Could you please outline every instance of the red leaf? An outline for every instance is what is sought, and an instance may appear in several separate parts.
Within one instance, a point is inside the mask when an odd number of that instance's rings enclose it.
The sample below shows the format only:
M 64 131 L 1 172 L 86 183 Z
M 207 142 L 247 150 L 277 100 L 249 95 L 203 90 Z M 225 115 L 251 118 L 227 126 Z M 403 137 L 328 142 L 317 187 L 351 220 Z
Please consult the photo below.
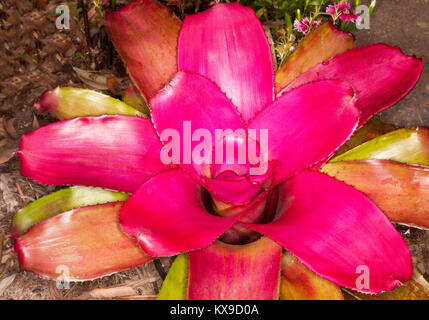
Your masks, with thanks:
M 132 79 L 136 85 L 145 96 L 148 99 L 168 82 L 177 70 L 176 51 L 177 53 L 177 40 L 181 24 L 179 19 L 165 7 L 154 0 L 138 0 L 132 2 L 128 5 L 120 10 L 112 13 L 106 13 L 105 22 L 106 30 L 115 46 L 125 63 Z
M 15 251 L 17 252 L 20 264 L 22 270 L 34 272 L 40 276 L 56 280 L 63 271 L 67 281 L 75 281 L 89 280 L 138 266 L 154 259 L 143 252 L 135 241 L 124 234 L 119 224 L 119 212 L 122 206 L 122 202 L 90 206 L 72 210 L 44 220 L 34 226 L 25 234 L 15 239 Z

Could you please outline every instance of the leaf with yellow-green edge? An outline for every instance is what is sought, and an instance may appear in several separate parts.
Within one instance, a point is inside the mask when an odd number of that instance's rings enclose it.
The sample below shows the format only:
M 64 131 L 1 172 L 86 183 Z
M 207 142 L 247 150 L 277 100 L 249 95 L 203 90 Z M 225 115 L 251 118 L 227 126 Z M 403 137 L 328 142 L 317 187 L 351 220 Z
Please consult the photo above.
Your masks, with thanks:
M 334 155 L 332 158 L 334 158 L 362 144 L 375 138 L 392 131 L 398 129 L 397 127 L 391 124 L 385 123 L 375 118 L 372 118 L 362 126 Z
M 427 166 L 429 165 L 429 128 L 425 127 L 421 127 L 414 129 L 401 129 L 390 132 L 360 145 L 330 160 L 330 163 L 344 161 L 365 160 L 369 159 L 392 160 L 404 163 L 415 164 Z
M 102 204 L 110 202 L 123 201 L 127 200 L 130 196 L 127 194 L 98 188 L 78 186 L 63 189 L 45 196 L 31 203 L 17 212 L 13 218 L 11 229 L 11 235 L 16 237 L 26 232 L 33 225 L 43 220 L 58 214 L 74 209 L 91 205 Z
M 379 294 L 373 295 L 366 295 L 352 290 L 346 289 L 342 289 L 347 293 L 360 300 L 429 300 L 429 284 L 419 272 L 415 268 L 412 277 L 407 282 L 391 291 Z
M 21 269 L 32 272 L 44 278 L 56 280 L 62 275 L 64 280 L 73 281 L 83 281 L 90 280 L 132 268 L 146 263 L 155 259 L 143 251 L 135 240 L 129 237 L 123 232 L 119 222 L 119 215 L 123 202 L 108 203 L 84 207 L 67 211 L 44 220 L 33 226 L 24 234 L 16 238 L 14 249 L 18 256 Z
M 290 252 L 284 252 L 282 259 L 281 279 L 280 288 L 280 300 L 343 300 L 344 298 L 339 286 L 325 279 L 320 277 L 306 267 L 295 257 Z
M 131 86 L 127 88 L 124 92 L 122 96 L 122 101 L 127 104 L 131 106 L 141 112 L 145 114 L 145 116 L 149 117 L 150 115 L 150 110 L 147 103 L 144 98 L 132 84 Z
M 160 292 L 157 297 L 157 300 L 186 300 L 188 280 L 188 258 L 187 254 L 181 254 L 176 257 L 164 281 Z
M 387 133 L 350 150 L 332 159 L 322 167 L 321 171 L 352 186 L 367 195 L 389 218 L 392 222 L 425 229 L 429 229 L 429 208 L 426 200 L 429 195 L 429 169 L 424 166 L 429 166 L 429 127 L 420 127 L 415 129 L 401 129 Z
M 58 87 L 44 92 L 39 102 L 35 104 L 35 108 L 42 112 L 49 112 L 61 120 L 87 116 L 110 115 L 125 115 L 146 117 L 146 115 L 132 107 L 121 101 L 104 94 L 92 90 L 70 87 Z
M 336 29 L 331 22 L 326 22 L 308 34 L 299 44 L 295 51 L 291 54 L 283 65 L 278 70 L 275 77 L 275 82 L 276 92 L 279 92 L 301 74 L 305 72 L 326 60 L 336 55 L 343 53 L 348 50 L 353 48 L 354 44 L 354 38 L 352 34 Z

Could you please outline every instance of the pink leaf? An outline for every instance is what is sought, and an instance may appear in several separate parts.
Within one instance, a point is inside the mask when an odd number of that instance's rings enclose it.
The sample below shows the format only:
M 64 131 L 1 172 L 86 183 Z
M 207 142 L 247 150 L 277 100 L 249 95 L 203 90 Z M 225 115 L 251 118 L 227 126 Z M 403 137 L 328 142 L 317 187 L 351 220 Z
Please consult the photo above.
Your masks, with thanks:
M 268 129 L 268 156 L 274 171 L 272 185 L 279 183 L 285 179 L 332 154 L 349 138 L 356 128 L 359 117 L 359 113 L 354 104 L 354 91 L 345 81 L 328 80 L 307 84 L 283 95 L 257 115 L 249 124 L 249 129 Z
M 399 48 L 390 46 L 383 44 L 374 44 L 353 49 L 327 60 L 303 74 L 281 91 L 280 95 L 285 92 L 309 82 L 326 79 L 340 79 L 348 81 L 355 90 L 357 98 L 357 105 L 362 112 L 360 122 L 361 126 L 376 113 L 392 106 L 408 94 L 414 86 L 419 78 L 422 71 L 422 60 L 404 55 Z
M 350 186 L 318 172 L 307 170 L 284 183 L 281 187 L 281 201 L 278 208 L 278 218 L 267 224 L 248 224 L 249 227 L 273 239 L 294 255 L 310 269 L 317 274 L 339 285 L 366 293 L 375 293 L 391 290 L 408 280 L 412 274 L 411 256 L 406 244 L 385 215 L 365 196 Z
M 24 136 L 21 140 L 18 154 L 21 160 L 21 174 L 38 182 L 46 184 L 63 185 L 84 185 L 101 187 L 126 192 L 134 192 L 143 183 L 153 175 L 170 167 L 161 164 L 160 155 L 161 145 L 152 127 L 150 120 L 141 117 L 119 116 L 100 116 L 98 117 L 82 117 L 50 124 Z
M 252 184 L 245 178 L 246 172 L 238 172 L 241 177 L 236 176 L 234 180 L 226 179 L 222 176 L 216 177 L 220 172 L 214 172 L 215 156 L 215 145 L 219 143 L 216 131 L 229 129 L 233 131 L 241 130 L 244 135 L 246 134 L 243 122 L 230 100 L 224 95 L 214 83 L 204 77 L 186 72 L 179 72 L 168 85 L 154 96 L 150 102 L 153 122 L 167 150 L 168 145 L 177 150 L 177 155 L 172 151 L 171 160 L 182 167 L 210 191 L 215 196 L 226 202 L 241 204 L 249 202 L 261 188 L 261 184 Z M 210 151 L 206 161 L 200 164 L 195 161 L 194 150 L 201 142 L 208 142 Z M 203 130 L 208 133 L 208 137 L 194 136 L 197 132 Z M 222 166 L 220 170 L 235 170 L 239 169 L 232 166 Z M 175 131 L 178 135 L 179 140 L 174 140 L 173 136 Z M 245 170 L 247 165 L 241 165 Z
M 215 216 L 206 211 L 202 202 L 202 191 L 199 185 L 181 169 L 176 169 L 157 175 L 144 184 L 125 202 L 120 215 L 121 226 L 128 235 L 137 238 L 144 251 L 153 256 L 169 256 L 205 247 L 214 241 L 238 220 L 239 215 L 232 217 L 223 217 Z
M 205 76 L 215 82 L 237 107 L 246 122 L 266 105 L 273 101 L 274 88 L 273 77 L 273 64 L 270 46 L 261 24 L 253 11 L 237 3 L 230 4 L 218 4 L 203 12 L 189 16 L 185 19 L 179 36 L 178 49 L 178 66 L 179 70 L 191 71 Z

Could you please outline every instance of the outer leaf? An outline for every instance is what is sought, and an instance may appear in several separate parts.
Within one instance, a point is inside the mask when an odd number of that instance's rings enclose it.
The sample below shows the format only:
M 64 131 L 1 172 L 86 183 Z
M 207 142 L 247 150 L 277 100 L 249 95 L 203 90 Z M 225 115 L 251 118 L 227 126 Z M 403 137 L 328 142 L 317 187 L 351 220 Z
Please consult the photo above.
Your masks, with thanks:
M 188 258 L 187 254 L 182 254 L 177 256 L 172 265 L 162 285 L 160 292 L 157 297 L 157 300 L 186 300 L 187 291 L 188 283 Z
M 136 0 L 120 10 L 112 13 L 106 13 L 105 20 L 105 27 L 111 39 L 126 65 L 129 73 L 134 82 L 147 100 L 157 91 L 163 87 L 171 78 L 177 70 L 177 61 L 176 57 L 177 47 L 177 41 L 181 23 L 167 8 L 160 4 L 155 0 Z
M 101 204 L 111 202 L 124 201 L 130 198 L 128 194 L 97 188 L 74 186 L 74 187 L 63 189 L 45 196 L 33 202 L 17 212 L 13 218 L 11 230 L 11 234 L 16 237 L 24 233 L 32 226 L 37 223 L 54 215 L 74 209 L 91 205 Z
M 306 267 L 289 252 L 284 252 L 282 259 L 281 284 L 280 287 L 280 300 L 343 300 L 344 298 L 340 288 L 332 282 L 318 276 Z
M 83 185 L 96 186 L 126 192 L 134 192 L 143 183 L 153 175 L 169 168 L 160 161 L 161 144 L 152 127 L 151 120 L 139 117 L 121 116 L 101 116 L 99 117 L 83 117 L 50 124 L 24 136 L 21 140 L 18 154 L 21 160 L 21 174 L 42 183 L 60 185 Z
M 415 165 L 409 165 L 387 160 L 368 160 L 366 161 L 353 161 L 330 163 L 326 164 L 322 169 L 323 172 L 354 187 L 368 196 L 389 218 L 393 222 L 409 225 L 422 228 L 429 228 L 429 168 Z
M 203 75 L 216 83 L 237 108 L 246 122 L 265 106 L 273 101 L 273 81 L 273 64 L 270 46 L 262 26 L 252 9 L 241 6 L 238 2 L 229 4 L 217 4 L 203 12 L 186 17 L 180 32 L 178 47 L 178 64 L 179 70 L 194 72 Z
M 350 290 L 345 290 L 345 291 L 358 299 L 363 300 L 429 300 L 429 284 L 419 272 L 415 268 L 413 274 L 410 280 L 395 289 L 394 290 L 375 295 L 367 295 L 363 294 Z
M 343 161 L 364 160 L 370 159 L 391 160 L 406 163 L 429 166 L 429 128 L 424 127 L 420 127 L 416 129 L 400 129 L 383 135 L 354 148 L 345 153 L 334 158 L 330 161 L 331 163 Z
M 305 37 L 303 39 L 292 54 L 288 58 L 284 64 L 278 70 L 275 77 L 276 92 L 280 91 L 301 74 L 307 71 L 322 62 L 338 54 L 340 54 L 354 47 L 354 38 L 352 34 L 338 30 L 333 26 L 331 22 L 326 22 L 313 31 Z
M 261 239 L 246 245 L 230 245 L 217 241 L 208 247 L 197 251 L 193 251 L 188 254 L 189 258 L 189 268 L 188 299 L 192 300 L 199 299 L 220 299 L 224 300 L 228 299 L 232 300 L 255 299 L 278 299 L 280 278 L 280 270 L 282 250 L 280 246 L 268 238 L 262 237 Z
M 290 90 L 305 83 L 326 79 L 341 79 L 349 82 L 355 90 L 357 99 L 357 105 L 361 111 L 360 125 L 363 125 L 372 115 L 385 109 L 395 104 L 410 92 L 418 80 L 422 71 L 422 60 L 404 55 L 398 47 L 392 47 L 382 44 L 376 44 L 374 45 L 364 46 L 349 50 L 324 62 L 302 74 L 285 88 L 282 92 Z
M 100 205 L 92 206 L 71 210 L 42 221 L 33 227 L 26 233 L 15 239 L 15 251 L 17 252 L 20 264 L 22 270 L 30 271 L 48 279 L 56 279 L 63 273 L 67 280 L 72 281 L 90 280 L 134 267 L 151 261 L 153 258 L 144 253 L 135 241 L 125 235 L 122 231 L 118 221 L 120 208 L 122 207 L 122 201 Z
M 336 153 L 333 157 L 340 155 L 358 146 L 377 137 L 397 129 L 397 127 L 393 125 L 383 122 L 375 118 L 371 118 L 368 122 L 357 131 L 353 135 Z
M 35 108 L 42 112 L 50 112 L 61 120 L 84 116 L 113 115 L 117 114 L 122 115 L 139 116 L 143 116 L 145 115 L 132 107 L 120 101 L 109 96 L 92 90 L 68 87 L 56 88 L 45 91 L 39 102 L 35 104 Z
M 281 185 L 280 196 L 281 201 L 278 208 L 277 217 L 273 222 L 265 224 L 247 224 L 247 226 L 271 238 L 288 250 L 310 269 L 317 274 L 341 286 L 357 289 L 366 293 L 376 293 L 393 289 L 410 278 L 412 274 L 412 265 L 410 252 L 403 239 L 380 209 L 375 206 L 367 197 L 352 187 L 321 173 L 310 170 L 306 170 L 298 174 Z M 361 286 L 357 281 L 362 268 L 366 271 L 367 281 L 365 286 Z

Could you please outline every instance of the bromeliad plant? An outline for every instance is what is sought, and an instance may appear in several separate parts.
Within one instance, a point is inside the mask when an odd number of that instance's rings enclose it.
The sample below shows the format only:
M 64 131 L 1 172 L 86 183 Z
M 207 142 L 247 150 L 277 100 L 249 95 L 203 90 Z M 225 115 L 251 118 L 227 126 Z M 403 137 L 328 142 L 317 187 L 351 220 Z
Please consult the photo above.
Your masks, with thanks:
M 376 113 L 393 105 L 407 94 L 418 80 L 422 70 L 422 60 L 404 55 L 398 48 L 377 44 L 353 49 L 354 37 L 326 23 L 309 33 L 282 67 L 274 74 L 271 50 L 262 27 L 252 10 L 237 3 L 215 5 L 206 11 L 186 17 L 183 24 L 163 6 L 153 0 L 140 0 L 106 16 L 105 25 L 137 88 L 149 103 L 151 119 L 145 118 L 142 106 L 140 111 L 117 100 L 91 91 L 63 87 L 47 91 L 36 106 L 65 120 L 41 128 L 22 137 L 19 153 L 22 175 L 44 184 L 81 186 L 61 190 L 38 200 L 15 214 L 12 229 L 21 268 L 50 279 L 56 279 L 61 269 L 72 282 L 92 279 L 140 265 L 159 257 L 179 255 L 164 283 L 160 298 L 216 299 L 343 298 L 338 286 L 373 294 L 392 290 L 409 280 L 413 272 L 410 251 L 390 221 L 423 227 L 429 227 L 427 199 L 429 172 L 429 141 L 427 128 L 394 131 L 366 143 L 326 163 L 336 150 Z M 205 164 L 183 161 L 182 157 L 172 152 L 170 165 L 161 161 L 160 152 L 174 141 L 162 138 L 164 130 L 175 129 L 181 142 L 186 141 L 183 129 L 188 120 L 194 129 L 206 129 L 214 138 L 216 129 L 232 129 L 230 133 L 211 143 L 216 146 L 232 140 L 236 144 L 258 142 L 267 169 L 264 175 L 250 175 L 251 164 Z M 269 140 L 265 151 L 259 137 L 250 135 L 251 129 L 268 130 Z M 194 149 L 201 142 L 194 139 L 186 148 Z

